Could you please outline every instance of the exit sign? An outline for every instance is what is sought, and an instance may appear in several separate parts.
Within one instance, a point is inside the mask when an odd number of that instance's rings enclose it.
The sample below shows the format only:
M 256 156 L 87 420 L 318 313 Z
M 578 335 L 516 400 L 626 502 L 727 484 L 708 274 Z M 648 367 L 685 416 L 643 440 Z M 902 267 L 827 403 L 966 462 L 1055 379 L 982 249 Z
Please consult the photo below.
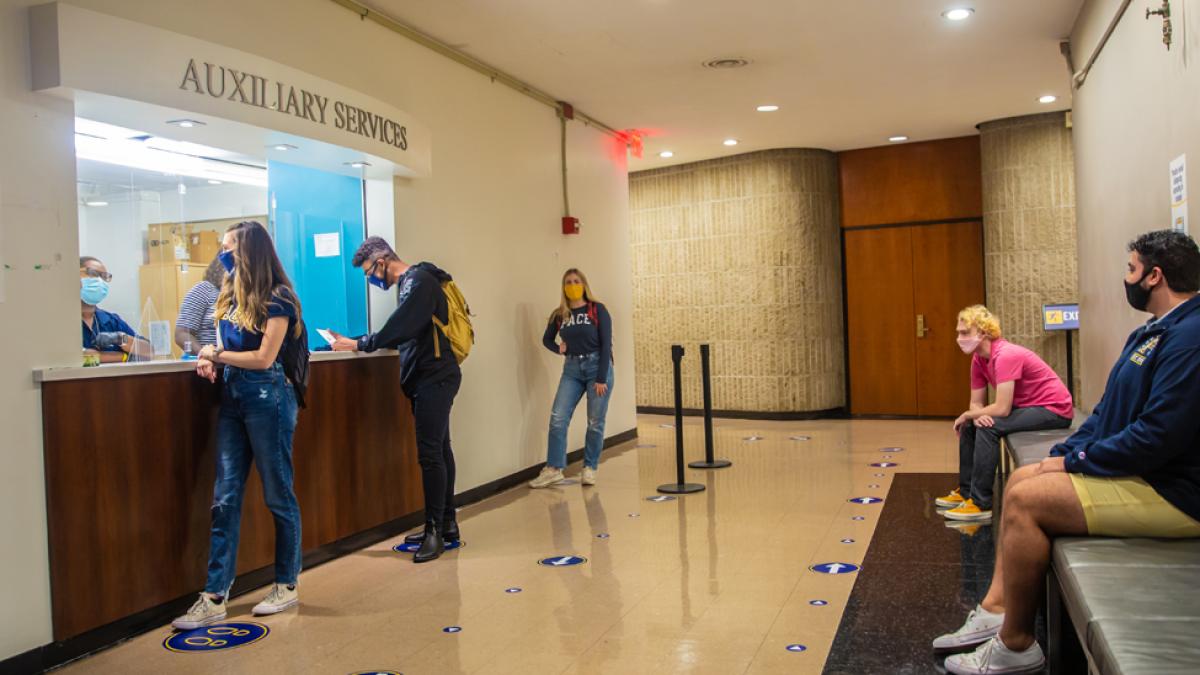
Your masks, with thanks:
M 1044 305 L 1043 310 L 1043 324 L 1046 331 L 1078 330 L 1080 326 L 1079 319 L 1079 304 L 1059 304 L 1057 305 Z

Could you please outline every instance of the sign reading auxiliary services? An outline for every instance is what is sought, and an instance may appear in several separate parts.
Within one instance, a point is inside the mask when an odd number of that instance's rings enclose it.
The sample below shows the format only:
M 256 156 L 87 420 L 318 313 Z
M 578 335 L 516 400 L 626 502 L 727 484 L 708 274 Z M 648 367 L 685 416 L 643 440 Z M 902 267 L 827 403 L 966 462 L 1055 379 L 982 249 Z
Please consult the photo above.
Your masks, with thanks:
M 1187 216 L 1188 212 L 1187 193 L 1186 155 L 1181 155 L 1169 164 L 1172 205 L 1172 229 L 1184 233 L 1188 232 Z
M 427 175 L 430 170 L 430 137 L 428 131 L 405 112 L 365 94 L 256 55 L 132 21 L 56 2 L 30 8 L 33 89 L 70 97 L 75 90 L 123 98 L 232 121 L 356 150 L 394 163 L 397 173 L 413 176 Z

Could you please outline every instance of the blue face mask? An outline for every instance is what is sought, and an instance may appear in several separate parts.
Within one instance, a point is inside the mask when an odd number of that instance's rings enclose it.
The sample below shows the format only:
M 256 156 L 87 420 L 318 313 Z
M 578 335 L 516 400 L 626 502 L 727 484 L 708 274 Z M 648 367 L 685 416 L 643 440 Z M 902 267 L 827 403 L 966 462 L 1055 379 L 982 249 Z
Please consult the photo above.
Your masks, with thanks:
M 374 271 L 378 264 L 378 260 L 372 267 L 370 272 L 367 276 L 368 283 L 384 291 L 388 290 L 393 285 L 386 280 L 387 270 L 386 264 L 384 267 L 385 278 L 381 279 L 375 276 Z
M 105 300 L 109 293 L 109 285 L 105 280 L 94 277 L 85 277 L 81 279 L 81 291 L 80 295 L 82 302 L 95 307 Z
M 235 266 L 234 252 L 227 250 L 225 250 L 219 253 L 218 258 L 222 265 L 228 273 L 233 274 Z

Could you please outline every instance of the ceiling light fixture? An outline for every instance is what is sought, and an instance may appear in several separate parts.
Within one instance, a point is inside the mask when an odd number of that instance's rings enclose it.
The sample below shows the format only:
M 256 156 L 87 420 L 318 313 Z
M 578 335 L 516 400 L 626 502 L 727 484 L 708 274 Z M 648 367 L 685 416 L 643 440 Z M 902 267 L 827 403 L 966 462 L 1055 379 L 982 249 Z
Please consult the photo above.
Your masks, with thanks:
M 662 158 L 671 158 L 675 155 L 672 151 L 666 150 L 661 152 L 660 151 L 659 156 Z
M 90 207 L 102 207 L 107 206 L 110 204 L 106 201 L 86 201 L 86 205 Z
M 1057 101 L 1057 97 L 1053 95 L 1044 95 L 1038 98 L 1039 103 L 1044 104 L 1048 104 L 1053 103 Z
M 755 109 L 759 112 L 775 112 L 779 110 L 779 105 L 760 105 Z
M 204 126 L 207 124 L 201 121 L 190 119 L 177 119 L 175 120 L 168 120 L 166 124 L 174 125 L 183 128 L 193 128 L 199 126 Z
M 223 184 L 223 181 L 210 179 L 207 182 L 211 185 L 219 185 Z
M 355 168 L 362 168 L 371 166 L 370 162 L 362 161 L 353 161 L 351 162 L 344 162 L 344 165 L 349 166 Z
M 973 15 L 975 10 L 971 8 L 955 8 L 943 12 L 942 16 L 948 20 L 953 21 L 963 21 L 969 18 Z
M 738 145 L 739 141 L 735 139 L 730 138 L 723 141 L 723 144 L 730 147 Z
M 284 143 L 272 145 L 271 147 L 272 149 L 283 152 L 295 150 L 299 150 L 298 146 L 293 145 Z
M 889 142 L 897 143 L 898 142 L 903 142 L 909 140 L 909 137 L 905 135 L 896 135 L 888 138 Z

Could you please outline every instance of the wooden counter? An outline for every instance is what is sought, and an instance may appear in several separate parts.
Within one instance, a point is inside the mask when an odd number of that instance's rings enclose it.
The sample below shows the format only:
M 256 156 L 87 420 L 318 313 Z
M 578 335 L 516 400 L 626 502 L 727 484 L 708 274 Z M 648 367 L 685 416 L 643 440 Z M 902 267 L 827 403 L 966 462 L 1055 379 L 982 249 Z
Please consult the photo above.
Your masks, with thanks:
M 61 641 L 200 591 L 205 581 L 215 466 L 215 427 L 220 388 L 198 378 L 189 367 L 148 366 L 113 378 L 110 371 L 55 377 L 38 375 L 42 392 L 54 640 Z M 399 387 L 399 360 L 393 356 L 314 359 L 308 409 L 301 410 L 294 443 L 295 487 L 301 510 L 305 553 L 417 512 L 423 507 L 410 407 Z M 245 495 L 238 563 L 238 574 L 273 565 L 274 524 L 263 502 L 260 479 L 252 472 Z

